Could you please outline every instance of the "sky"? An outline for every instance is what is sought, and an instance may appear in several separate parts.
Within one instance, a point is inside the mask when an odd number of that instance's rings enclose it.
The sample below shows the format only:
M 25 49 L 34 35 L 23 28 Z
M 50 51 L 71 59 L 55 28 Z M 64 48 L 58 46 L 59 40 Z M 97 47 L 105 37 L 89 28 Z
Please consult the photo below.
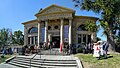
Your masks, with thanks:
M 84 10 L 80 10 L 79 8 L 74 7 L 74 5 L 75 3 L 71 1 L 73 0 L 0 0 L 0 29 L 5 28 L 9 28 L 13 31 L 12 32 L 19 30 L 23 31 L 24 33 L 24 25 L 23 27 L 22 23 L 28 21 L 35 19 L 36 19 L 35 14 L 41 9 L 39 8 L 43 8 L 43 9 L 53 4 L 54 4 L 65 7 L 70 8 L 76 11 L 76 15 L 85 16 L 89 16 L 96 17 L 100 18 L 100 14 L 95 14 L 94 12 L 90 11 L 89 12 Z M 97 37 L 101 37 L 100 38 L 105 41 L 106 39 L 106 37 L 101 35 L 103 30 L 102 29 L 97 33 Z

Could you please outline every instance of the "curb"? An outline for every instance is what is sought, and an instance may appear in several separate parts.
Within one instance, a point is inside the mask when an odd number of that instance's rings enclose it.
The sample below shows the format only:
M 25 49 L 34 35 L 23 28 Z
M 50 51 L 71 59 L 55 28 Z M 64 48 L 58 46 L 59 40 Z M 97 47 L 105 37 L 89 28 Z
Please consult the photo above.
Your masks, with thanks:
M 84 68 L 82 63 L 80 59 L 77 57 L 75 57 L 78 67 L 79 68 Z
M 2 63 L 8 63 L 9 62 L 17 56 L 13 56 L 5 60 L 6 61 Z

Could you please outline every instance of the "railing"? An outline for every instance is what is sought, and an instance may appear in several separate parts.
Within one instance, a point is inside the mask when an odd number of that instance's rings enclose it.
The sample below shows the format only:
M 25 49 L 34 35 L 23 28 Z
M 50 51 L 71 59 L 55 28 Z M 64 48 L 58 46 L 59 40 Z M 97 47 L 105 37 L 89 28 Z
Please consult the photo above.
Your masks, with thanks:
M 36 54 L 31 58 L 30 59 L 30 68 L 31 68 L 31 60 L 35 58 L 34 57 L 38 54 Z

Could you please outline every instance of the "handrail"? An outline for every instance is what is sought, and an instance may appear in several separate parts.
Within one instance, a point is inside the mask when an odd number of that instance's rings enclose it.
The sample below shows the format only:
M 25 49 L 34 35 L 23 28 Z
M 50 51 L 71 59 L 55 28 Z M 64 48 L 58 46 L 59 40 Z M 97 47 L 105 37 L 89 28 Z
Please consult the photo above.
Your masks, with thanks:
M 35 58 L 34 57 L 38 54 L 36 54 L 31 58 L 30 59 L 30 68 L 31 68 L 31 60 Z

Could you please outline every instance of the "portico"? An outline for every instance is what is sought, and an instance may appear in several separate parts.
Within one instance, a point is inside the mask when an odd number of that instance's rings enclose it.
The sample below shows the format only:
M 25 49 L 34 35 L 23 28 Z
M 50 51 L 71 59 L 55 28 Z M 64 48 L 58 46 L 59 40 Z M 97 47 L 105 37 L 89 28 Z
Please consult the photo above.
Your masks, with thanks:
M 53 37 L 58 36 L 60 36 L 60 41 L 59 39 L 60 44 L 60 48 L 63 48 L 64 44 L 64 25 L 67 25 L 63 23 L 65 22 L 63 21 L 68 20 L 67 24 L 68 22 L 67 26 L 68 24 L 68 29 L 69 33 L 68 31 L 69 36 L 68 34 L 69 45 L 73 43 L 71 42 L 72 38 L 72 34 L 71 36 L 72 27 L 71 29 L 72 25 L 72 19 L 71 18 L 69 19 L 59 18 L 61 19 L 57 19 L 59 22 L 58 21 L 59 25 L 57 25 L 61 27 L 56 31 L 52 30 L 48 30 L 48 26 L 50 21 L 52 20 L 49 19 L 44 21 L 44 23 L 45 27 L 44 25 L 45 30 L 44 33 L 45 31 L 44 35 L 45 33 L 44 40 L 44 44 L 45 42 L 46 46 L 49 41 L 48 35 L 51 34 L 52 34 Z M 43 24 L 39 22 L 38 25 L 38 45 L 40 45 L 41 39 L 40 41 L 41 33 L 41 29 L 40 25 Z M 52 31 L 53 31 L 53 32 L 52 33 Z M 58 32 L 58 33 L 57 34 L 57 32 Z M 55 33 L 56 33 L 56 34 L 55 35 Z

